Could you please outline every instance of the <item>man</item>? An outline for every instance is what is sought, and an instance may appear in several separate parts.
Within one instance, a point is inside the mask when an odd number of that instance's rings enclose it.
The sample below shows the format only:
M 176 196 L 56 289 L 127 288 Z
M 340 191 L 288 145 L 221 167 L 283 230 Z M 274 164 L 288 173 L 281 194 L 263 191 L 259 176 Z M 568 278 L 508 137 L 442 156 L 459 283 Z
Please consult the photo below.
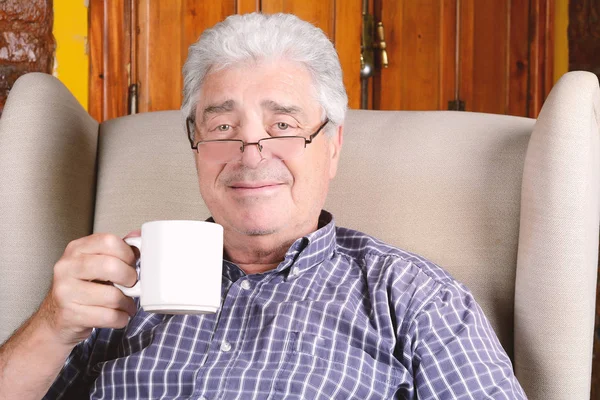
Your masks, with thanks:
M 383 399 L 526 398 L 513 374 L 511 364 L 471 293 L 436 265 L 363 234 L 335 226 L 332 215 L 322 210 L 330 181 L 335 176 L 343 140 L 343 124 L 347 101 L 338 58 L 332 45 L 321 31 L 289 14 L 233 16 L 204 33 L 191 48 L 184 70 L 184 110 L 189 138 L 195 154 L 201 194 L 214 219 L 224 227 L 223 292 L 221 310 L 213 316 L 147 314 L 113 286 L 97 283 L 108 281 L 130 286 L 136 282 L 134 251 L 121 239 L 111 234 L 96 234 L 71 242 L 56 265 L 52 288 L 38 311 L 0 350 L 0 398 L 63 398 L 326 399 Z

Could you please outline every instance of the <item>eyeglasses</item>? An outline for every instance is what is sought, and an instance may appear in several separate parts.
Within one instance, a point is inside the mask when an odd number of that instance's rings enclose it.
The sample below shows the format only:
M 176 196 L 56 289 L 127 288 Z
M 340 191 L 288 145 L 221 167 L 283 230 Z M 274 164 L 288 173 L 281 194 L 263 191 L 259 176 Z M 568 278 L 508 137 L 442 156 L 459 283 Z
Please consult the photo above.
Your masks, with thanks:
M 195 121 L 191 118 L 187 118 L 186 125 L 188 136 L 192 149 L 196 151 L 203 160 L 213 163 L 223 164 L 240 161 L 247 146 L 256 145 L 263 158 L 272 158 L 285 160 L 297 157 L 303 154 L 305 148 L 323 129 L 329 121 L 328 119 L 312 134 L 307 138 L 303 136 L 284 136 L 268 137 L 261 139 L 256 142 L 246 142 L 242 140 L 234 139 L 210 140 L 199 141 L 194 144 Z

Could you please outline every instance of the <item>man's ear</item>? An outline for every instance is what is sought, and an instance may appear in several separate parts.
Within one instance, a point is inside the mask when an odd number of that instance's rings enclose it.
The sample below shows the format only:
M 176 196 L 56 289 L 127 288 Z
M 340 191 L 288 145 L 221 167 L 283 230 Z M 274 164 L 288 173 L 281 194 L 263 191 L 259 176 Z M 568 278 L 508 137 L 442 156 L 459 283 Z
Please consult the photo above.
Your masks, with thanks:
M 329 174 L 330 180 L 334 178 L 336 174 L 341 150 L 343 143 L 343 125 L 341 125 L 336 128 L 336 132 L 334 134 L 330 139 L 329 151 L 330 159 L 330 169 Z

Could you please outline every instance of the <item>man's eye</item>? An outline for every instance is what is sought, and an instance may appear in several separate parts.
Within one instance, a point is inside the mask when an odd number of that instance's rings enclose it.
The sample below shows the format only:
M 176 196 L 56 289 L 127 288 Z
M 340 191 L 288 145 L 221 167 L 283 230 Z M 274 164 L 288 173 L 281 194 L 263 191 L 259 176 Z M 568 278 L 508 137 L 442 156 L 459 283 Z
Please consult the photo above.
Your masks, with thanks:
M 222 124 L 216 127 L 218 131 L 224 132 L 228 131 L 231 127 L 230 125 L 226 124 Z
M 278 122 L 277 124 L 277 128 L 281 130 L 285 130 L 289 128 L 290 127 L 289 124 L 288 124 L 284 122 Z

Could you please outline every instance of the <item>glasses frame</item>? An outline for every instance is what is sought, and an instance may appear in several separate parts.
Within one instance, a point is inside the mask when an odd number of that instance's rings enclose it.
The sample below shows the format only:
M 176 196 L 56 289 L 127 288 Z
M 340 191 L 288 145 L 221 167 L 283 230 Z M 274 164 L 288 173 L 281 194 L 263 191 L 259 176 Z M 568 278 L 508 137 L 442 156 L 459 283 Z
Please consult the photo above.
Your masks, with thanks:
M 270 137 L 266 137 L 261 139 L 256 142 L 246 142 L 240 139 L 221 139 L 198 141 L 194 144 L 195 120 L 189 116 L 186 120 L 186 128 L 191 147 L 191 149 L 198 151 L 198 145 L 202 143 L 221 142 L 236 142 L 241 144 L 240 151 L 242 155 L 245 150 L 246 146 L 250 146 L 255 145 L 262 154 L 262 147 L 261 142 L 274 139 L 285 138 L 300 138 L 304 139 L 304 149 L 309 144 L 311 144 L 313 140 L 323 129 L 330 121 L 327 117 L 316 131 L 307 138 L 303 136 L 297 135 Z

